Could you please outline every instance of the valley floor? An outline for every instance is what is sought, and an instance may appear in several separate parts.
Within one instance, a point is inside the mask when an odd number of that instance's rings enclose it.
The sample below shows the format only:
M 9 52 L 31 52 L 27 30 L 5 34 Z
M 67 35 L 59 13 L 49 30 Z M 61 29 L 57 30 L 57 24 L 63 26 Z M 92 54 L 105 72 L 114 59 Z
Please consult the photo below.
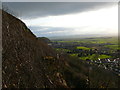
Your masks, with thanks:
M 63 73 L 65 77 L 66 81 L 68 81 L 68 85 L 71 87 L 75 87 L 98 88 L 118 88 L 120 83 L 120 62 L 119 53 L 120 47 L 119 49 L 118 41 L 117 37 L 101 37 L 99 38 L 89 38 L 85 39 L 69 40 L 57 40 L 52 42 L 52 44 L 57 52 L 58 52 L 58 57 L 62 57 L 60 56 L 66 57 L 66 64 L 65 64 Z

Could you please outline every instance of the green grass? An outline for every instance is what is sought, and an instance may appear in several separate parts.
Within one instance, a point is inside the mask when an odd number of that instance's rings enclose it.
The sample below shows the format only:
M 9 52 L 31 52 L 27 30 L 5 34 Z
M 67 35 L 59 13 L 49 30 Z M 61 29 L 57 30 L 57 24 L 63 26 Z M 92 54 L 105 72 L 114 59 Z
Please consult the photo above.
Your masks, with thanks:
M 81 47 L 79 46 L 75 48 L 77 49 L 88 50 L 90 50 L 90 48 L 85 47 Z
M 107 47 L 111 49 L 120 49 L 119 45 L 105 45 L 105 47 Z
M 57 42 L 62 43 L 66 43 L 75 42 L 73 41 L 69 40 L 71 41 L 61 40 L 63 41 L 58 41 Z M 57 41 L 52 41 L 52 42 L 56 42 Z
M 114 44 L 118 44 L 118 37 L 113 37 L 105 38 L 107 37 L 101 38 L 102 37 L 97 37 L 95 38 L 87 38 L 83 39 L 69 40 L 60 40 L 59 42 L 59 40 L 56 42 L 63 43 L 70 43 L 74 42 L 79 43 L 85 43 L 98 44 L 109 43 Z M 55 42 L 57 41 L 52 41 Z
M 70 56 L 74 57 L 78 57 L 78 54 L 70 54 Z
M 87 59 L 94 60 L 98 59 L 98 56 L 94 54 L 92 55 L 90 55 L 85 57 L 81 57 L 78 59 L 86 60 Z
M 111 56 L 105 55 L 104 54 L 102 55 L 92 54 L 94 55 L 90 55 L 86 57 L 81 57 L 78 59 L 84 60 L 88 59 L 93 60 L 97 60 L 98 58 L 102 59 L 111 58 Z
M 69 49 L 57 48 L 54 50 L 58 51 L 62 52 L 60 51 L 66 52 L 71 51 Z
M 97 38 L 91 39 L 91 43 L 96 43 L 101 44 L 106 43 L 117 44 L 118 42 L 118 38 L 116 37 L 112 37 L 110 38 Z
M 99 55 L 98 59 L 99 58 L 102 59 L 111 58 L 111 56 L 105 55 Z

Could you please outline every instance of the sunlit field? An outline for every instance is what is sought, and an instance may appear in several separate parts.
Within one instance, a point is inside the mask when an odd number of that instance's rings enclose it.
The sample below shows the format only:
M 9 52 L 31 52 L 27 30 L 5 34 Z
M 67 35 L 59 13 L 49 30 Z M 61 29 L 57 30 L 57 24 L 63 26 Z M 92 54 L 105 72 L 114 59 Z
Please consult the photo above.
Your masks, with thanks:
M 67 74 L 70 73 L 72 74 L 71 79 L 72 77 L 74 81 L 75 79 L 73 78 L 77 78 L 79 74 L 83 76 L 79 76 L 83 79 L 86 77 L 90 78 L 89 79 L 88 84 L 89 82 L 89 87 L 94 88 L 113 88 L 118 87 L 118 82 L 120 74 L 120 68 L 119 61 L 120 63 L 119 56 L 119 52 L 120 48 L 118 44 L 118 38 L 116 37 L 98 37 L 96 38 L 86 38 L 82 39 L 66 40 L 56 40 L 52 42 L 55 49 L 59 54 L 60 55 L 64 55 L 69 58 L 68 63 L 69 61 L 69 67 L 67 67 L 63 68 L 67 71 L 64 71 L 66 79 L 67 80 L 69 80 L 69 82 L 73 82 L 69 79 Z M 76 83 L 73 81 L 75 85 L 75 87 L 77 87 Z M 68 72 L 69 68 L 71 71 Z M 71 83 L 70 84 L 71 87 Z M 87 70 L 89 71 L 86 71 Z

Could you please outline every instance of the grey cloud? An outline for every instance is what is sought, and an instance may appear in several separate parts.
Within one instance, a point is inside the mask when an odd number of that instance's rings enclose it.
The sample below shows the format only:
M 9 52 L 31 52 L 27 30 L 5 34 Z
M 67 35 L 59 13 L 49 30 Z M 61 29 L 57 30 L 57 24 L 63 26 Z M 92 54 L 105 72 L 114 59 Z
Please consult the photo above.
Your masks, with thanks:
M 55 36 L 64 35 L 62 34 L 66 35 L 71 31 L 75 30 L 73 29 L 75 28 L 70 28 L 56 27 L 46 27 L 40 26 L 38 27 L 29 27 L 35 35 L 39 37 L 42 36 L 49 36 L 47 37 L 53 36 Z
M 107 3 L 109 2 L 104 3 L 106 2 L 4 2 L 3 4 L 3 8 L 5 6 L 9 8 L 12 11 L 19 17 L 21 16 L 21 17 L 26 19 L 27 17 L 27 19 L 32 18 L 43 17 L 48 16 L 61 15 L 73 13 L 76 13 L 85 11 L 94 10 L 105 7 L 114 5 L 116 3 L 111 2 Z
M 89 28 L 87 26 L 83 26 L 79 28 L 80 33 L 76 32 L 76 28 L 70 28 L 58 27 L 54 27 L 40 26 L 31 26 L 29 27 L 34 34 L 39 37 L 44 36 L 42 37 L 48 36 L 46 37 L 57 36 L 63 36 L 70 35 L 83 34 L 80 32 L 84 32 L 84 34 L 89 34 L 89 32 L 84 31 L 85 28 Z

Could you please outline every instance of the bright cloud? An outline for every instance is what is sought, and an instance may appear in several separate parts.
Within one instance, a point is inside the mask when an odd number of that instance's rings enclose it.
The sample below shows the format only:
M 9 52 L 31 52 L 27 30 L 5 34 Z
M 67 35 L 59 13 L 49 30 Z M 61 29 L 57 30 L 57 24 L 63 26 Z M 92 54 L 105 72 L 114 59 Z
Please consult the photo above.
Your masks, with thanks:
M 26 26 L 37 27 L 42 27 L 40 26 L 44 27 L 45 30 L 47 30 L 46 34 L 47 33 L 52 34 L 67 33 L 69 32 L 69 34 L 102 34 L 107 33 L 112 35 L 113 34 L 117 34 L 118 32 L 118 7 L 117 5 L 115 6 L 109 7 L 100 9 L 95 11 L 89 11 L 81 13 L 73 14 L 64 15 L 54 16 L 42 17 L 29 20 L 28 19 L 26 20 L 22 20 L 28 25 Z M 49 28 L 46 27 L 57 28 L 55 27 L 60 28 L 58 27 L 63 28 L 70 28 L 73 30 L 63 31 L 64 30 L 60 31 L 61 30 L 57 31 L 57 30 L 52 32 L 52 30 L 48 31 L 48 30 Z

